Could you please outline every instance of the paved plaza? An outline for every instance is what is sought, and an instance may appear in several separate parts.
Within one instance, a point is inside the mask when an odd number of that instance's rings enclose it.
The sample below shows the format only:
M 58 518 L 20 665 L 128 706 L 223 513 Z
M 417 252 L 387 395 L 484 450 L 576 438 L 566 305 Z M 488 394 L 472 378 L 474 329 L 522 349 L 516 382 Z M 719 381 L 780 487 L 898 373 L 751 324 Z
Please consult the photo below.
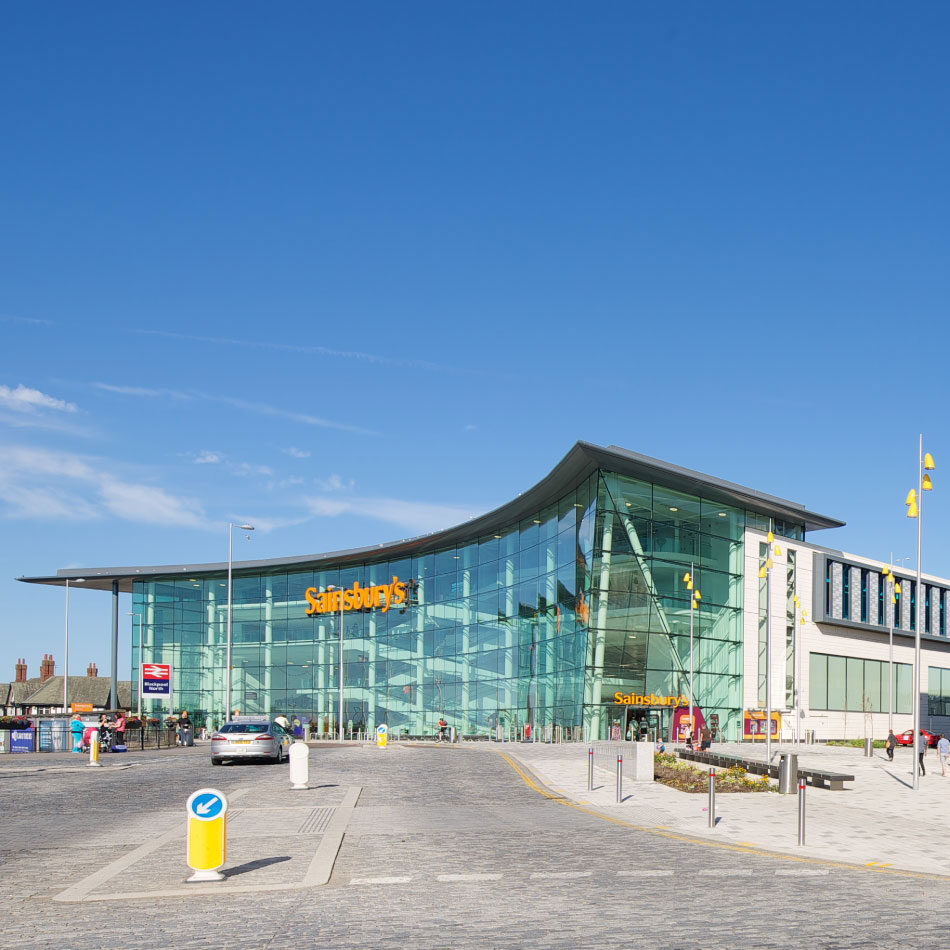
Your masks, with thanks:
M 935 759 L 916 796 L 905 784 L 910 755 L 899 751 L 896 768 L 854 750 L 810 749 L 825 764 L 857 775 L 851 790 L 835 792 L 809 789 L 809 840 L 805 850 L 795 844 L 794 795 L 719 795 L 717 829 L 706 828 L 705 797 L 628 781 L 623 804 L 616 805 L 612 770 L 598 769 L 595 792 L 586 791 L 586 746 L 569 746 L 336 746 L 327 744 L 310 752 L 310 789 L 291 792 L 287 766 L 251 765 L 211 768 L 208 747 L 107 756 L 98 770 L 69 754 L 5 756 L 0 762 L 1 947 L 15 948 L 261 947 L 587 947 L 648 945 L 652 948 L 785 947 L 937 947 L 946 944 L 945 895 L 950 884 L 945 802 L 950 798 L 950 778 L 942 779 Z M 192 790 L 216 786 L 231 798 L 226 881 L 213 885 L 184 885 L 184 802 Z

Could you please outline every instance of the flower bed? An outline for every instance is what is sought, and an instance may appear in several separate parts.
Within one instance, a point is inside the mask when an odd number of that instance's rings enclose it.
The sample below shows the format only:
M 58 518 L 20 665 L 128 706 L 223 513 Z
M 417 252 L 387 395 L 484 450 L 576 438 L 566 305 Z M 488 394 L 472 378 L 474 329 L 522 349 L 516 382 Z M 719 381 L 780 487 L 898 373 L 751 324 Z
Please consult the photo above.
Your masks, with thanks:
M 656 753 L 654 759 L 654 780 L 677 790 L 693 793 L 708 793 L 708 772 L 680 759 L 669 753 Z M 766 792 L 774 789 L 767 776 L 751 778 L 740 765 L 716 772 L 716 792 Z

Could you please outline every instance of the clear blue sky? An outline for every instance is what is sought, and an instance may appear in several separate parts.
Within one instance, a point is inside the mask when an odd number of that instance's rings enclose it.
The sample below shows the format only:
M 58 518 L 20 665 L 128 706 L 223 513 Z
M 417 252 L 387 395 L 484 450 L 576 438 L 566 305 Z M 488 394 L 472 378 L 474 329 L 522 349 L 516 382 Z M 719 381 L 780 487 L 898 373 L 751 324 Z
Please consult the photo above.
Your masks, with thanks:
M 8 4 L 0 39 L 0 680 L 22 654 L 35 675 L 44 651 L 63 661 L 62 591 L 14 581 L 61 567 L 224 560 L 228 519 L 256 523 L 252 542 L 237 539 L 236 558 L 312 553 L 400 538 L 446 526 L 506 501 L 544 475 L 578 438 L 613 443 L 796 500 L 849 524 L 811 539 L 870 556 L 913 555 L 916 534 L 902 503 L 915 478 L 918 431 L 938 462 L 925 514 L 924 569 L 950 576 L 950 441 L 947 430 L 950 114 L 945 4 L 652 4 L 229 4 Z M 72 597 L 71 669 L 108 668 L 110 597 L 82 591 Z M 124 597 L 120 675 L 128 676 L 128 621 Z

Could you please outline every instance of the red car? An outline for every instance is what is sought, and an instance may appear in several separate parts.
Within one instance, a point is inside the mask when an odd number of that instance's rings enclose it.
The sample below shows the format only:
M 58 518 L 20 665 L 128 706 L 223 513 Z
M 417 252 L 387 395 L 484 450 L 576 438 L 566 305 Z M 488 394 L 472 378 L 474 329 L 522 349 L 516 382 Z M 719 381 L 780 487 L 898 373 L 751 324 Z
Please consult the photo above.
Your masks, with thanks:
M 898 745 L 907 746 L 911 746 L 912 742 L 913 730 L 907 730 L 904 732 L 896 735 Z M 926 740 L 929 747 L 935 747 L 939 739 L 939 735 L 930 732 L 924 729 L 920 729 L 920 733 Z

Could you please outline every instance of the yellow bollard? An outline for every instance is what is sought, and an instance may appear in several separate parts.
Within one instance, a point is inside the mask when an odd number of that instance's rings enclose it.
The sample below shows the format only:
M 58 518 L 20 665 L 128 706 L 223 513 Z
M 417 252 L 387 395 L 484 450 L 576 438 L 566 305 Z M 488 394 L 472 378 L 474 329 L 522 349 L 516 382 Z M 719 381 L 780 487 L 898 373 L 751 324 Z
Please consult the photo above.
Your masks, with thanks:
M 90 739 L 89 766 L 100 766 L 99 757 L 99 732 L 97 728 L 91 732 Z
M 219 869 L 225 864 L 226 848 L 226 815 L 228 804 L 226 797 L 216 789 L 205 788 L 194 792 L 186 802 L 187 822 L 187 841 L 186 850 L 188 866 L 195 872 L 187 881 L 192 882 L 225 880 Z
M 376 729 L 377 743 L 379 748 L 385 748 L 387 743 L 388 727 L 384 724 L 380 724 Z

